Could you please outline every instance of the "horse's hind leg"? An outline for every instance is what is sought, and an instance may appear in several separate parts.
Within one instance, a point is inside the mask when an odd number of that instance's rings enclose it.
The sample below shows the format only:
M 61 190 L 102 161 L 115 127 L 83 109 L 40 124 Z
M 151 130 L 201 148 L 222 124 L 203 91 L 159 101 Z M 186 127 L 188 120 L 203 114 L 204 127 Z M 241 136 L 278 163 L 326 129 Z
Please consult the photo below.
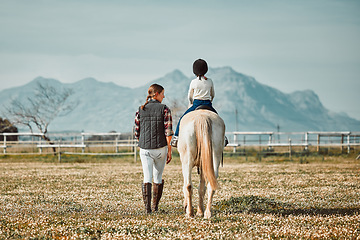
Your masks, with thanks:
M 186 212 L 186 216 L 189 217 L 193 217 L 192 197 L 192 191 L 191 172 L 191 168 L 187 165 L 189 164 L 183 164 L 182 169 L 184 180 L 183 193 L 184 191 L 184 207 Z
M 201 173 L 200 176 L 200 182 L 198 191 L 199 195 L 199 201 L 197 213 L 197 216 L 203 217 L 204 215 L 204 197 L 206 189 L 205 186 L 205 181 L 203 173 Z
M 212 214 L 211 213 L 211 208 L 213 196 L 215 192 L 216 191 L 212 189 L 209 183 L 207 187 L 208 199 L 206 209 L 204 214 L 204 218 L 210 218 Z
M 214 192 L 215 194 L 215 190 L 211 188 L 211 186 L 208 182 L 207 189 L 208 197 L 206 209 L 204 214 L 204 218 L 210 218 L 212 214 L 211 212 L 211 208 Z M 218 154 L 214 155 L 213 160 L 214 172 L 216 179 L 218 176 L 219 167 L 222 156 L 222 151 L 218 151 Z

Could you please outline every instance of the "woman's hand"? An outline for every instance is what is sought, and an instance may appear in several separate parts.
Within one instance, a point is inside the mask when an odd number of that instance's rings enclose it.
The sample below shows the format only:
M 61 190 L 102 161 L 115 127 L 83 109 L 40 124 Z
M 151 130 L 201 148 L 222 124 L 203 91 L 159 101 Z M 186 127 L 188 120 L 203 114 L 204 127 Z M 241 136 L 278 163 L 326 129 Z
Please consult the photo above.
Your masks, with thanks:
M 167 136 L 166 138 L 167 142 L 168 150 L 166 162 L 166 164 L 169 164 L 171 161 L 172 157 L 171 144 L 170 145 L 172 137 L 173 136 Z
M 171 148 L 168 150 L 166 164 L 169 164 L 170 163 L 172 159 L 172 155 Z

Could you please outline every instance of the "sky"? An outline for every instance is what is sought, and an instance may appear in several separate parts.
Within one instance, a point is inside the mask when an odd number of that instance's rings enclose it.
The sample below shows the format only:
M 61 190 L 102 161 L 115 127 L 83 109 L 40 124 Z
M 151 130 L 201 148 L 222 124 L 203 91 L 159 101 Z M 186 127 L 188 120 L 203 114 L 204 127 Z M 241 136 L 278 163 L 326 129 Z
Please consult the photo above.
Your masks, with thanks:
M 134 87 L 141 86 L 176 69 L 180 70 L 187 76 L 192 76 L 192 62 L 199 58 L 205 59 L 212 68 L 230 66 L 236 71 L 253 77 L 260 83 L 276 88 L 286 93 L 310 89 L 316 93 L 325 107 L 331 111 L 345 113 L 354 118 L 360 120 L 360 1 L 354 0 L 227 0 L 185 0 L 181 1 L 167 0 L 141 0 L 133 1 L 111 0 L 0 0 L 0 90 L 23 85 L 39 76 L 56 79 L 65 83 L 72 83 L 91 76 L 102 82 L 113 82 L 121 86 Z

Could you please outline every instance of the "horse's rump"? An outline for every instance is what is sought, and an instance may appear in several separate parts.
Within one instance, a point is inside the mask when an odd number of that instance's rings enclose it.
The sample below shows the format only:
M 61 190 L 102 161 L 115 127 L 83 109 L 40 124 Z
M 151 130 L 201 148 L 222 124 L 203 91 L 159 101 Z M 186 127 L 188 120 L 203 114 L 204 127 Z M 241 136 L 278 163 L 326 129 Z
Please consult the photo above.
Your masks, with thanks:
M 182 165 L 182 170 L 184 178 L 184 185 L 183 189 L 184 193 L 184 204 L 187 216 L 193 216 L 192 202 L 191 197 L 192 194 L 191 171 L 194 166 L 198 167 L 200 171 L 199 200 L 199 204 L 197 214 L 206 218 L 211 217 L 211 206 L 213 195 L 218 187 L 217 177 L 218 175 L 218 169 L 222 157 L 225 129 L 224 121 L 215 113 L 207 110 L 196 110 L 185 115 L 180 124 L 180 128 L 178 144 L 178 149 Z M 205 212 L 203 202 L 206 187 L 205 186 L 206 181 L 208 184 L 208 197 L 207 206 Z
M 213 123 L 212 118 L 218 115 L 214 113 L 206 110 L 196 110 L 185 115 L 181 123 L 180 129 L 179 142 L 185 141 L 188 143 L 186 148 L 192 148 L 187 150 L 191 153 L 193 160 L 193 166 L 198 166 L 201 172 L 214 190 L 218 188 L 218 184 L 216 178 L 214 170 L 213 161 L 213 143 L 212 139 Z M 193 131 L 194 134 L 189 133 Z M 180 147 L 178 151 L 181 151 Z M 195 147 L 197 149 L 192 149 Z

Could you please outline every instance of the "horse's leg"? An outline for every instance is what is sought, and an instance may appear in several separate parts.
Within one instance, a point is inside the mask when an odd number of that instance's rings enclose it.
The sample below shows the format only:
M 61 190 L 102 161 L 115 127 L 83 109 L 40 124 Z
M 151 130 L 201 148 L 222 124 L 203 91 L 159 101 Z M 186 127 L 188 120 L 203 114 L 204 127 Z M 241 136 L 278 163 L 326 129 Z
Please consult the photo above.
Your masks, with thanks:
M 204 218 L 210 218 L 212 214 L 211 212 L 211 208 L 214 192 L 215 194 L 215 190 L 212 189 L 209 183 L 208 184 L 207 189 L 208 197 L 207 204 L 204 216 Z M 215 176 L 217 179 L 218 175 L 218 172 L 220 163 L 222 156 L 222 154 L 214 154 L 213 157 L 213 163 Z
M 193 217 L 192 198 L 192 190 L 191 173 L 191 169 L 188 163 L 186 163 L 182 165 L 182 169 L 184 180 L 183 193 L 184 191 L 184 207 L 186 212 L 186 216 L 189 217 Z
M 206 209 L 204 214 L 204 218 L 208 218 L 207 219 L 211 217 L 211 207 L 213 196 L 215 192 L 216 191 L 212 189 L 209 183 L 208 182 L 207 191 L 208 195 L 208 199 Z
M 201 173 L 200 176 L 200 182 L 198 191 L 199 195 L 199 201 L 197 213 L 197 216 L 203 217 L 204 215 L 204 204 L 203 204 L 205 192 L 206 191 L 205 186 L 205 179 L 203 173 Z

